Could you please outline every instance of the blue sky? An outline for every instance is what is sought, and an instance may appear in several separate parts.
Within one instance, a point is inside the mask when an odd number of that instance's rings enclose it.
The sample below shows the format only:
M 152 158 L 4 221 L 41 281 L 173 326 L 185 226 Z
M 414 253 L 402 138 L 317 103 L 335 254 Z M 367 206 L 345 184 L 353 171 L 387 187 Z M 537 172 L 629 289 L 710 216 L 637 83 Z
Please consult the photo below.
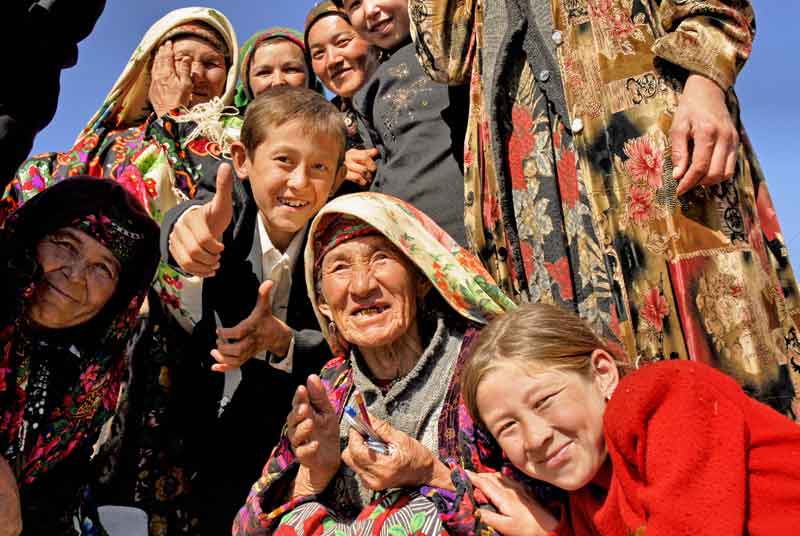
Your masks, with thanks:
M 757 15 L 758 33 L 751 58 L 737 82 L 737 89 L 742 105 L 742 117 L 763 166 L 795 267 L 800 267 L 800 187 L 795 159 L 800 158 L 800 103 L 791 100 L 800 89 L 800 33 L 795 26 L 800 17 L 800 3 L 796 0 L 753 0 Z M 92 35 L 81 44 L 79 64 L 62 75 L 62 89 L 58 111 L 54 120 L 37 138 L 33 152 L 68 149 L 77 134 L 97 109 L 120 73 L 132 51 L 151 24 L 171 9 L 198 4 L 183 0 L 108 0 L 108 4 Z M 228 0 L 224 1 L 206 1 L 205 5 L 219 9 L 232 21 L 241 43 L 254 32 L 266 27 L 279 25 L 300 28 L 313 0 Z

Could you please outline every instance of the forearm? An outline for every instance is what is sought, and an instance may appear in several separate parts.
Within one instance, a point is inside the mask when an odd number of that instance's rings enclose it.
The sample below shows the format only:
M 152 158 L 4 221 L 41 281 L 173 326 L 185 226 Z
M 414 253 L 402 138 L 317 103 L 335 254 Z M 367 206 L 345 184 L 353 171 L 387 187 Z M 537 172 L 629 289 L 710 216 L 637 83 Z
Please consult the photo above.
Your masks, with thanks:
M 700 0 L 692 2 L 679 2 L 675 0 L 656 0 L 659 21 L 664 35 L 655 42 L 653 50 L 659 58 L 682 68 L 689 72 L 702 75 L 712 80 L 725 90 L 731 87 L 750 54 L 755 33 L 755 19 L 750 0 Z

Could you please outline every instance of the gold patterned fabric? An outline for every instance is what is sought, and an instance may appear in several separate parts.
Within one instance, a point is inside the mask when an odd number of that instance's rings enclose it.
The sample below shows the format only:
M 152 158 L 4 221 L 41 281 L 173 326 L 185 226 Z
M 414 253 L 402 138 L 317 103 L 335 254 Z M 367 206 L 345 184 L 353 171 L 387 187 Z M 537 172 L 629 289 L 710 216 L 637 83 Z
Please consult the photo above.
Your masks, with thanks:
M 747 0 L 410 0 L 412 27 L 419 57 L 429 75 L 440 82 L 471 85 L 469 123 L 465 146 L 465 219 L 469 243 L 504 290 L 517 301 L 541 301 L 571 307 L 607 338 L 620 344 L 637 363 L 686 357 L 716 366 L 736 378 L 751 395 L 796 418 L 800 377 L 798 289 L 762 171 L 741 125 L 736 176 L 731 180 L 677 197 L 672 168 L 669 130 L 687 74 L 700 73 L 727 90 L 732 117 L 738 122 L 737 99 L 731 87 L 750 52 L 755 29 L 753 9 Z M 539 70 L 543 58 L 525 55 L 536 32 L 543 38 L 539 51 L 553 50 L 553 71 Z

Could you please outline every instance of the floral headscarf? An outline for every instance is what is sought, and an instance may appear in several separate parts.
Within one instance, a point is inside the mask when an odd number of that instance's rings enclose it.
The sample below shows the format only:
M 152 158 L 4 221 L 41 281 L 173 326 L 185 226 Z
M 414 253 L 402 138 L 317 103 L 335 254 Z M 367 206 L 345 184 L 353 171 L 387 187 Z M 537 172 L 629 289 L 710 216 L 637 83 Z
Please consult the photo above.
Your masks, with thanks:
M 235 105 L 242 110 L 255 98 L 249 84 L 249 69 L 256 51 L 265 41 L 276 39 L 283 39 L 297 45 L 303 53 L 307 76 L 307 87 L 323 94 L 322 87 L 308 61 L 307 53 L 302 34 L 293 29 L 284 27 L 273 27 L 253 34 L 242 46 L 239 57 L 239 78 L 235 98 Z
M 347 239 L 374 233 L 372 228 L 384 236 L 412 261 L 422 274 L 426 276 L 448 304 L 460 315 L 473 322 L 484 324 L 495 316 L 515 307 L 514 303 L 498 288 L 489 274 L 474 255 L 461 247 L 429 217 L 408 203 L 389 195 L 367 192 L 341 196 L 326 204 L 312 221 L 305 253 L 305 265 L 307 290 L 324 335 L 334 348 L 337 341 L 331 341 L 327 320 L 319 310 L 316 280 L 317 261 L 321 262 L 320 251 L 332 249 L 331 244 L 337 245 Z M 356 222 L 351 218 L 356 218 L 367 225 Z M 337 228 L 332 233 L 331 224 Z
M 5 219 L 0 230 L 0 275 L 3 302 L 0 306 L 0 437 L 0 454 L 8 459 L 21 483 L 30 484 L 76 450 L 89 448 L 115 407 L 124 367 L 123 352 L 137 313 L 158 264 L 158 227 L 134 197 L 113 180 L 78 177 L 61 181 L 23 205 Z M 96 316 L 82 325 L 62 330 L 40 330 L 33 336 L 24 310 L 41 279 L 41 268 L 36 260 L 35 247 L 42 237 L 66 226 L 75 226 L 109 247 L 122 266 L 116 288 L 110 300 Z M 30 408 L 26 407 L 32 380 L 38 377 L 33 369 L 55 362 L 75 362 L 80 371 L 79 377 L 52 379 L 68 383 L 63 401 L 36 416 L 34 426 L 28 427 Z

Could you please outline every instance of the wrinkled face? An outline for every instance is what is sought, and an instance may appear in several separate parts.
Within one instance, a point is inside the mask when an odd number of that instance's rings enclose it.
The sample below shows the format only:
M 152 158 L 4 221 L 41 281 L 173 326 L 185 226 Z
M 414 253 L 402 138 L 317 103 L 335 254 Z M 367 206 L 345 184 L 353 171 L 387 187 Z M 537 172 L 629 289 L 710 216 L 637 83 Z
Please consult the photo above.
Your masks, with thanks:
M 383 236 L 366 236 L 352 239 L 339 245 L 326 254 L 320 268 L 321 285 L 320 310 L 328 319 L 333 321 L 339 334 L 348 342 L 362 348 L 376 348 L 386 346 L 396 341 L 407 332 L 416 319 L 418 293 L 424 284 L 422 277 L 410 261 Z
M 65 227 L 41 239 L 36 246 L 37 259 L 43 270 L 43 280 L 37 287 L 28 310 L 28 318 L 40 326 L 52 329 L 68 328 L 85 323 L 98 314 L 112 296 L 119 280 L 121 267 L 111 251 L 91 236 L 75 228 Z
M 286 85 L 294 87 L 306 87 L 308 75 L 303 52 L 299 46 L 285 39 L 272 39 L 264 42 L 256 50 L 251 61 L 249 72 L 249 83 L 254 97 L 271 87 Z
M 294 120 L 279 126 L 271 126 L 267 137 L 256 149 L 252 156 L 248 155 L 240 144 L 234 146 L 234 164 L 239 175 L 250 180 L 255 201 L 271 239 L 278 249 L 285 250 L 294 235 L 311 219 L 327 200 L 337 175 L 343 173 L 345 166 L 338 166 L 342 142 L 333 136 L 310 133 L 300 121 Z
M 189 107 L 210 101 L 212 98 L 222 96 L 225 89 L 227 77 L 227 69 L 224 56 L 206 41 L 195 37 L 186 36 L 176 39 L 173 43 L 173 49 L 176 62 L 187 57 L 191 59 L 191 68 L 192 92 Z
M 589 483 L 597 473 L 606 459 L 607 453 L 603 432 L 606 390 L 596 374 L 588 376 L 574 371 L 550 368 L 539 371 L 524 370 L 512 363 L 489 371 L 478 386 L 476 400 L 480 416 L 511 462 L 527 475 L 566 490 L 577 490 Z
M 330 15 L 319 19 L 308 32 L 308 42 L 313 70 L 328 90 L 344 98 L 351 98 L 370 78 L 377 66 L 377 59 L 368 42 L 359 36 L 350 24 L 340 16 Z
M 344 0 L 343 4 L 354 29 L 370 43 L 384 49 L 390 50 L 396 47 L 408 38 L 410 31 L 410 21 L 407 0 Z

